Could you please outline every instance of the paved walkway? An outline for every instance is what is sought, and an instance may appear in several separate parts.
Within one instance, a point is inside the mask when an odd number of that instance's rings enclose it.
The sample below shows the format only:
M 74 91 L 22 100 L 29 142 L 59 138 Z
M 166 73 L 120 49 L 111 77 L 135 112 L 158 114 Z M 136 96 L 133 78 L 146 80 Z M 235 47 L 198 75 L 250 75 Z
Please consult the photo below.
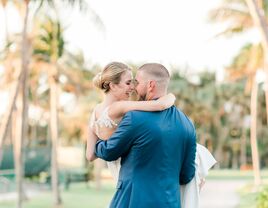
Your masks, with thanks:
M 242 180 L 207 180 L 206 183 L 201 192 L 201 204 L 200 208 L 236 208 L 239 203 L 239 195 L 237 192 L 237 190 L 244 186 L 246 182 Z

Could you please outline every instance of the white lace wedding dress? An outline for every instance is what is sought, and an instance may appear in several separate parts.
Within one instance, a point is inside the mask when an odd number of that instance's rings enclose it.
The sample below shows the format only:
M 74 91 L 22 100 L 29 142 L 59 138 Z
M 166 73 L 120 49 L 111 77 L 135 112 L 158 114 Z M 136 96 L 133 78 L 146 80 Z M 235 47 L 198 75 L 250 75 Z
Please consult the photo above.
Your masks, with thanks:
M 208 150 L 207 148 L 199 144 L 197 144 L 195 163 L 196 168 L 195 175 L 195 177 L 188 184 L 181 186 L 181 207 L 184 208 L 198 208 L 200 203 L 200 186 L 202 182 L 208 174 L 208 171 L 216 162 L 215 158 L 212 155 Z
M 95 111 L 93 111 L 93 115 L 91 117 L 90 123 L 90 127 L 94 129 L 96 134 L 100 139 L 103 138 L 107 138 L 107 135 L 111 135 L 111 134 L 117 127 L 119 121 L 115 121 L 110 118 L 108 114 L 109 106 L 105 108 L 97 120 L 96 118 Z M 121 165 L 120 164 L 121 159 L 119 157 L 119 159 L 115 161 L 107 162 L 108 169 L 109 169 L 115 181 L 119 180 L 118 179 L 120 168 Z
M 212 155 L 208 150 L 208 149 L 198 143 L 197 146 L 195 163 L 196 167 L 195 176 L 190 183 L 181 187 L 181 208 L 198 208 L 200 200 L 200 186 L 201 182 L 207 175 L 209 169 L 217 162 Z M 94 111 L 90 122 L 90 126 L 94 129 L 96 134 L 99 138 L 107 138 L 107 135 L 111 135 L 111 134 L 116 128 L 118 124 L 118 121 L 114 121 L 109 117 L 108 113 L 109 107 L 106 107 L 99 117 L 100 118 L 96 119 L 95 111 Z M 112 176 L 113 176 L 115 181 L 119 180 L 118 179 L 120 168 L 120 159 L 111 162 L 107 162 L 108 168 L 111 172 Z

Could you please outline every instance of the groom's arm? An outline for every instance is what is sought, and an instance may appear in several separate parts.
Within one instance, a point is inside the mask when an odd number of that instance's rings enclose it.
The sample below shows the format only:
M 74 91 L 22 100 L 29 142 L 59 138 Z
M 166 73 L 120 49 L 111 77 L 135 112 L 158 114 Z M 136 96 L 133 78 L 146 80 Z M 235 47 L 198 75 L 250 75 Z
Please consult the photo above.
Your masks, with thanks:
M 186 155 L 185 155 L 183 163 L 181 168 L 180 177 L 180 184 L 183 185 L 184 185 L 190 182 L 193 178 L 195 174 L 195 166 L 196 148 L 196 133 L 194 129 L 193 130 L 187 141 L 185 152 Z
M 107 140 L 105 141 L 101 140 L 97 141 L 95 148 L 95 155 L 100 158 L 107 161 L 112 161 L 117 159 L 127 152 L 128 152 L 132 144 L 133 139 L 134 127 L 132 122 L 131 121 L 131 112 L 128 112 L 123 118 L 118 127 L 111 137 Z

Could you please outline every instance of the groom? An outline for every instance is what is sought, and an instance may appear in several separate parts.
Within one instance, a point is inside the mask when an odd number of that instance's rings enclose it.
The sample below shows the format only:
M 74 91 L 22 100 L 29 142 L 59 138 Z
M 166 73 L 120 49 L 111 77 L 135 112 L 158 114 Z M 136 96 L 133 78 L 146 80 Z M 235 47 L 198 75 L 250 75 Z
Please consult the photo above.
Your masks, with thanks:
M 155 112 L 133 111 L 127 113 L 123 118 L 117 129 L 108 141 L 103 141 L 99 140 L 96 145 L 95 153 L 97 157 L 101 158 L 107 161 L 112 161 L 121 157 L 121 167 L 117 187 L 117 191 L 111 203 L 110 208 L 180 208 L 180 185 L 188 183 L 194 176 L 195 170 L 196 135 L 194 126 L 184 113 L 172 106 L 172 107 L 163 111 Z M 170 78 L 168 71 L 162 64 L 150 63 L 144 65 L 139 68 L 136 76 L 136 90 L 141 100 L 154 100 L 166 94 L 168 85 Z

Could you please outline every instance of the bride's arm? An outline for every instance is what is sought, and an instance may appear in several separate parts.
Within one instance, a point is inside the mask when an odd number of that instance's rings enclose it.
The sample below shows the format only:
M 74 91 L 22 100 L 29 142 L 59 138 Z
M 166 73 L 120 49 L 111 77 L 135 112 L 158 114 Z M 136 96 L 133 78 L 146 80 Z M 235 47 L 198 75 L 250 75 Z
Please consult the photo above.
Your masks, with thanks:
M 126 113 L 129 111 L 133 110 L 152 111 L 161 111 L 166 109 L 170 107 L 174 104 L 176 98 L 175 97 L 172 93 L 170 93 L 166 95 L 161 97 L 157 100 L 143 101 L 121 101 L 115 102 L 110 106 L 109 111 L 109 116 L 114 119 L 116 118 L 120 118 Z
M 95 113 L 95 109 L 94 109 L 91 115 L 91 116 L 88 128 L 87 137 L 86 155 L 87 160 L 92 161 L 94 161 L 97 157 L 95 155 L 95 146 L 98 139 L 97 135 L 95 134 L 94 127 Z
M 92 161 L 94 161 L 97 157 L 95 155 L 95 146 L 98 139 L 98 138 L 95 133 L 94 133 L 92 128 L 89 128 L 88 133 L 87 143 L 86 152 L 86 156 L 87 160 Z

